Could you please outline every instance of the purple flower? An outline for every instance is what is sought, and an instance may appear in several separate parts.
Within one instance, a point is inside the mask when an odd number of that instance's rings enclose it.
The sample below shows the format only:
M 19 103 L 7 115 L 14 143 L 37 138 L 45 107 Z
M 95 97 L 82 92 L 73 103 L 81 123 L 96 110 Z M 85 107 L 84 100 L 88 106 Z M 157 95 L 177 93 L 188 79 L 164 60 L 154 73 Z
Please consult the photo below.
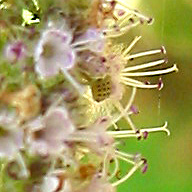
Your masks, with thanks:
M 104 116 L 100 118 L 94 123 L 94 124 L 87 128 L 82 130 L 77 130 L 68 137 L 68 140 L 74 142 L 81 142 L 85 143 L 86 146 L 94 152 L 100 155 L 104 155 L 105 151 L 106 153 L 106 148 L 109 148 L 113 146 L 114 142 L 114 140 L 112 136 L 106 133 L 108 132 L 106 131 L 109 126 L 110 122 L 109 123 L 109 118 L 105 116 Z
M 23 131 L 19 126 L 16 121 L 15 117 L 12 113 L 5 111 L 1 111 L 0 114 L 0 153 L 0 157 L 6 157 L 11 158 L 15 156 L 18 151 L 22 148 L 23 148 Z
M 40 154 L 43 155 L 55 154 L 62 151 L 63 149 L 67 147 L 64 142 L 66 141 L 66 140 L 70 135 L 70 134 L 74 132 L 75 128 L 72 123 L 65 108 L 59 107 L 55 107 L 57 108 L 51 109 L 42 117 L 40 117 L 34 121 L 29 124 L 29 134 L 28 141 L 31 145 L 32 151 Z
M 50 77 L 55 75 L 59 73 L 60 70 L 64 70 L 69 69 L 73 67 L 75 63 L 76 55 L 75 51 L 72 48 L 70 43 L 71 43 L 72 38 L 71 34 L 66 31 L 64 31 L 56 29 L 51 29 L 44 31 L 36 47 L 34 56 L 36 64 L 35 67 L 36 72 L 42 77 Z
M 5 51 L 5 57 L 11 62 L 17 62 L 19 60 L 23 59 L 25 57 L 26 53 L 26 46 L 20 41 L 16 41 L 18 42 L 11 43 L 6 46 Z

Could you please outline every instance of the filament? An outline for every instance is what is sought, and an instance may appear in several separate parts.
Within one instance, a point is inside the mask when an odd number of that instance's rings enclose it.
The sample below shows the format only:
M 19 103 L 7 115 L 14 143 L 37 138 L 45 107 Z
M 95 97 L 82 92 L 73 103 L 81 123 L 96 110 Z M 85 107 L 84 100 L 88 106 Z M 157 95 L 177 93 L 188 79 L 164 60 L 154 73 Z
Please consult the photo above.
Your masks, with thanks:
M 132 41 L 128 47 L 128 49 L 127 47 L 123 53 L 122 52 L 123 56 L 124 56 L 128 54 L 139 40 L 141 39 L 141 36 L 136 36 L 133 41 Z
M 157 84 L 151 84 L 153 85 L 149 84 L 149 85 L 143 83 L 142 85 L 140 82 L 136 83 L 133 83 L 129 81 L 130 80 L 128 79 L 133 80 L 129 78 L 124 77 L 126 78 L 120 78 L 122 79 L 122 83 L 126 85 L 135 87 L 140 88 L 157 88 L 160 86 Z
M 115 107 L 118 109 L 122 116 L 126 119 L 130 126 L 132 130 L 136 131 L 136 128 L 131 119 L 126 112 L 125 109 L 124 109 L 119 101 L 115 101 L 117 102 L 114 102 Z
M 166 69 L 154 71 L 142 72 L 138 72 L 126 73 L 122 73 L 122 75 L 127 76 L 139 76 L 137 77 L 142 76 L 150 76 L 161 75 L 169 73 L 176 71 L 177 72 L 178 70 L 176 64 L 171 67 Z
M 70 74 L 67 70 L 63 69 L 62 70 L 63 72 L 68 81 L 71 83 L 80 95 L 83 95 L 84 91 L 84 89 L 80 84 L 75 81 L 75 80 Z
M 108 179 L 109 180 L 113 178 L 116 174 L 118 172 L 119 166 L 119 162 L 116 156 L 113 158 L 115 163 L 115 167 L 112 173 Z
M 139 65 L 138 65 L 131 67 L 126 67 L 126 68 L 122 70 L 122 72 L 126 72 L 133 71 L 146 68 L 153 67 L 159 65 L 160 65 L 166 62 L 166 60 L 164 59 L 160 60 L 159 60 L 151 62 L 146 63 Z
M 162 50 L 160 49 L 156 49 L 158 50 L 153 50 L 142 52 L 137 53 L 132 55 L 127 56 L 126 59 L 128 60 L 140 57 L 152 55 L 162 53 Z
M 167 128 L 168 123 L 166 121 L 165 123 L 162 127 L 158 127 L 148 128 L 140 129 L 140 131 L 141 133 L 146 132 L 157 132 L 161 131 L 166 132 L 169 137 L 170 133 L 170 132 Z M 115 135 L 119 135 L 119 136 L 123 135 L 138 134 L 133 130 L 123 130 L 119 131 L 108 131 L 106 132 L 114 137 Z
M 127 104 L 125 108 L 124 109 L 126 113 L 130 108 L 135 98 L 136 92 L 136 87 L 133 87 L 132 92 L 130 99 L 129 99 Z M 123 114 L 122 112 L 117 118 L 113 120 L 113 122 L 117 122 L 122 118 Z
M 120 184 L 125 181 L 130 177 L 131 177 L 136 170 L 143 164 L 143 161 L 141 161 L 133 167 L 124 177 L 117 181 L 113 183 L 112 182 L 112 186 L 114 186 L 114 187 Z

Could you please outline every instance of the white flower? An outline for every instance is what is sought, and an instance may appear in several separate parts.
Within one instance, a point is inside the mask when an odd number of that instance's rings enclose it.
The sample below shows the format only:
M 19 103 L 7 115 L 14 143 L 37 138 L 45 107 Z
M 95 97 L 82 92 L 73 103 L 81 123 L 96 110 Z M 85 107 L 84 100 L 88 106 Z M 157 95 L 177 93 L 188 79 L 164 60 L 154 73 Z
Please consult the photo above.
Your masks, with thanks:
M 23 131 L 19 126 L 15 120 L 16 120 L 14 115 L 13 114 L 6 111 L 1 111 L 0 114 L 0 157 L 6 157 L 11 158 L 15 156 L 18 151 L 22 148 L 23 148 Z
M 53 76 L 59 73 L 60 70 L 64 70 L 72 68 L 75 64 L 76 54 L 74 50 L 71 46 L 72 35 L 67 31 L 56 29 L 49 29 L 45 31 L 44 31 L 36 47 L 34 56 L 36 64 L 35 67 L 36 72 L 42 77 L 48 77 Z
M 92 125 L 82 130 L 77 130 L 70 135 L 67 139 L 68 141 L 75 142 L 79 142 L 83 143 L 92 151 L 100 155 L 105 155 L 103 154 L 107 151 L 105 150 L 108 149 L 112 148 L 114 141 L 113 137 L 110 136 L 112 135 L 107 134 L 107 128 L 109 128 L 110 122 L 108 117 L 107 116 L 103 116 L 103 117 L 97 119 L 97 121 Z
M 73 133 L 75 129 L 71 121 L 65 108 L 60 107 L 56 107 L 58 108 L 50 109 L 45 115 L 45 116 L 37 118 L 37 119 L 29 124 L 29 133 L 28 142 L 30 143 L 32 150 L 33 151 L 43 155 L 54 154 L 60 152 L 66 147 L 65 143 L 64 143 L 71 133 Z

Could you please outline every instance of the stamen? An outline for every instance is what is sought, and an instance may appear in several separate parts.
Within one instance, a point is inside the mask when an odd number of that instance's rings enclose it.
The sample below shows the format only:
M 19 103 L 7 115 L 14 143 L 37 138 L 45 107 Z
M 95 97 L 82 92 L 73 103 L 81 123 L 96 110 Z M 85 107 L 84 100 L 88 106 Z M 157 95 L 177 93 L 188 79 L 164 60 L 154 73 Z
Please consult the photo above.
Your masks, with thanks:
M 137 53 L 132 55 L 130 55 L 126 57 L 124 57 L 128 60 L 129 60 L 140 57 L 152 55 L 162 53 L 162 49 L 156 49 L 158 50 L 153 50 L 142 52 Z
M 118 15 L 118 19 L 116 23 L 119 25 L 121 24 L 121 22 L 125 21 L 127 19 L 128 21 L 127 16 L 129 18 L 130 17 L 130 13 L 128 13 L 124 11 L 124 14 L 121 16 Z
M 104 33 L 105 37 L 109 38 L 113 38 L 118 37 L 124 34 L 129 30 L 134 27 L 135 27 L 141 23 L 138 21 L 130 25 L 124 26 L 126 27 L 119 28 L 119 30 L 117 31 L 114 29 L 103 30 L 103 35 Z
M 129 46 L 128 47 L 122 54 L 124 56 L 126 56 L 132 49 L 141 38 L 141 36 L 136 36 Z
M 126 119 L 132 130 L 134 130 L 136 132 L 137 129 L 136 128 L 128 114 L 129 113 L 126 113 L 125 109 L 124 109 L 119 101 L 115 101 L 117 102 L 114 102 L 115 107 L 118 109 L 122 116 Z
M 112 173 L 108 179 L 109 180 L 113 178 L 115 176 L 119 169 L 119 162 L 116 156 L 114 157 L 113 158 L 115 163 L 115 167 Z
M 124 1 L 118 0 L 117 1 L 117 3 L 124 7 L 127 11 L 133 14 L 142 19 L 146 20 L 148 23 L 149 24 L 151 24 L 152 20 L 152 19 L 147 17 L 136 11 L 130 8 Z
M 112 121 L 113 127 L 114 125 L 115 130 L 119 130 L 119 128 L 116 123 Z
M 136 133 L 138 134 L 128 134 L 122 135 L 124 134 L 120 135 L 113 135 L 113 138 L 120 138 L 118 139 L 123 138 L 129 138 L 133 137 L 140 138 L 140 134 Z M 110 133 L 109 132 L 109 134 L 110 134 Z
M 130 67 L 126 67 L 126 68 L 122 70 L 122 72 L 126 72 L 133 71 L 141 69 L 143 69 L 147 68 L 152 67 L 163 64 L 164 63 L 168 60 L 164 59 L 161 59 L 163 60 L 159 60 L 155 61 L 142 64 Z
M 127 158 L 133 159 L 135 156 L 135 155 L 130 154 L 120 151 L 116 150 L 115 152 L 118 154 Z
M 151 83 L 146 83 L 133 79 L 122 75 L 121 78 L 123 84 L 125 80 L 126 81 L 132 83 L 136 85 L 148 85 Z
M 170 133 L 170 132 L 167 128 L 168 124 L 166 121 L 165 123 L 162 127 L 152 128 L 143 129 L 139 130 L 143 133 L 144 132 L 149 132 L 147 133 L 151 132 L 154 132 L 165 131 L 169 137 Z
M 141 166 L 142 166 L 143 162 L 144 161 L 141 161 L 133 167 L 124 177 L 117 181 L 113 183 L 112 182 L 112 186 L 114 186 L 114 187 L 120 184 L 125 181 L 131 176 L 132 176 L 135 171 Z
M 160 79 L 159 77 L 158 88 L 160 91 L 162 89 L 164 85 L 161 77 Z
M 112 119 L 111 124 L 109 124 L 109 127 L 112 125 L 114 126 L 115 130 L 119 130 L 119 127 L 117 125 L 116 122 L 118 122 L 119 119 L 122 118 L 119 116 L 117 118 L 119 118 L 118 120 L 115 119 L 115 120 L 113 120 L 114 116 L 112 116 L 110 113 L 109 110 L 106 110 L 107 113 L 107 116 L 109 116 L 111 120 Z M 120 117 L 120 118 L 119 117 Z
M 118 158 L 127 162 L 127 163 L 135 165 L 136 163 L 133 161 L 122 156 L 117 154 L 116 157 L 117 155 L 117 159 Z
M 130 20 L 133 16 L 134 15 L 126 14 L 126 16 L 124 18 L 118 19 L 117 24 L 119 27 L 123 27 L 123 26 L 126 22 L 126 25 L 129 20 L 130 22 Z
M 136 87 L 133 87 L 131 96 L 127 103 L 127 104 L 124 109 L 126 113 L 128 110 L 129 110 L 135 98 L 136 92 Z M 113 120 L 113 122 L 117 122 L 122 118 L 123 114 L 121 113 L 117 118 Z
M 160 87 L 159 86 L 159 84 L 151 84 L 153 85 L 149 84 L 140 84 L 140 82 L 136 83 L 129 82 L 133 80 L 132 79 L 124 77 L 120 78 L 122 79 L 122 83 L 126 85 L 135 87 L 140 88 L 153 88 L 151 89 L 156 88 Z
M 168 137 L 170 134 L 170 132 L 167 128 L 168 123 L 166 121 L 165 123 L 162 127 L 148 128 L 144 129 L 140 129 L 140 133 L 148 132 L 149 133 L 154 132 L 158 132 L 162 131 L 167 133 Z M 113 137 L 119 135 L 117 136 L 121 136 L 121 139 L 123 134 L 125 138 L 127 134 L 128 138 L 131 134 L 136 135 L 134 134 L 139 134 L 132 130 L 122 130 L 120 131 L 107 131 L 107 133 L 113 136 Z
M 124 76 L 139 76 L 137 77 L 142 76 L 150 76 L 161 75 L 173 72 L 177 72 L 178 70 L 177 66 L 175 65 L 177 64 L 173 65 L 172 67 L 165 69 L 155 71 L 141 72 L 126 73 L 123 73 Z
M 92 42 L 95 42 L 97 40 L 93 39 L 86 39 L 84 40 L 79 40 L 78 42 L 78 40 L 71 45 L 73 48 L 78 49 L 79 46 L 83 46 Z
M 108 158 L 108 151 L 105 155 L 103 162 L 102 176 L 103 178 L 106 177 L 108 168 L 108 161 L 107 156 Z

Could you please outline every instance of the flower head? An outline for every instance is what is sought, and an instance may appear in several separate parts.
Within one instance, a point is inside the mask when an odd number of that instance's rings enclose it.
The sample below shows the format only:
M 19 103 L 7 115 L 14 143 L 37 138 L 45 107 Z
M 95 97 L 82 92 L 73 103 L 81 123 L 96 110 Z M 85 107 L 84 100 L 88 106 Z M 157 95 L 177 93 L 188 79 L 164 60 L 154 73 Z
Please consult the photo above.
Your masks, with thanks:
M 152 132 L 166 132 L 169 136 L 170 132 L 167 128 L 167 121 L 163 126 L 148 128 L 137 128 L 132 119 L 132 115 L 139 113 L 134 102 L 137 89 L 142 88 L 156 88 L 160 90 L 163 86 L 162 77 L 154 84 L 141 78 L 145 77 L 166 74 L 177 70 L 176 65 L 162 69 L 154 70 L 153 67 L 163 66 L 168 62 L 165 58 L 166 51 L 163 46 L 158 49 L 141 52 L 132 53 L 132 50 L 141 37 L 137 37 L 126 47 L 113 39 L 124 34 L 134 27 L 141 24 L 151 24 L 152 19 L 129 7 L 124 0 L 70 0 L 62 1 L 32 0 L 29 5 L 26 0 L 21 3 L 9 6 L 20 10 L 22 5 L 30 6 L 31 11 L 23 9 L 23 14 L 16 16 L 10 14 L 8 21 L 2 17 L 0 23 L 5 23 L 5 31 L 1 35 L 6 32 L 6 38 L 2 38 L 2 44 L 6 39 L 25 39 L 26 45 L 17 40 L 13 40 L 11 44 L 7 44 L 4 55 L 9 62 L 0 61 L 0 70 L 3 69 L 0 80 L 3 84 L 0 89 L 0 156 L 9 161 L 5 170 L 2 165 L 1 176 L 7 171 L 10 177 L 16 179 L 24 178 L 24 191 L 59 192 L 115 192 L 117 186 L 128 179 L 138 170 L 145 174 L 148 167 L 147 160 L 139 153 L 131 154 L 121 150 L 122 139 L 134 138 L 139 141 L 148 139 Z M 26 12 L 31 20 L 38 18 L 38 23 L 26 22 Z M 130 168 L 122 171 L 121 161 L 128 163 Z M 20 17 L 25 21 L 20 27 L 15 24 L 20 22 Z M 127 120 L 127 125 L 118 123 L 123 119 Z M 14 84 L 14 78 L 17 76 L 22 78 Z M 140 63 L 138 58 L 147 58 L 145 62 Z M 157 55 L 157 59 L 148 61 L 148 57 L 155 58 Z M 3 8 L 2 16 L 9 8 Z M 13 117 L 11 111 L 12 107 L 15 111 Z M 14 24 L 9 27 L 11 23 L 14 19 Z M 5 191 L 2 184 L 0 189 Z M 24 62 L 17 62 L 24 58 Z M 12 63 L 16 63 L 13 70 Z M 42 26 L 47 26 L 43 31 Z M 17 16 L 19 20 L 15 22 Z M 10 36 L 6 31 L 10 31 Z

